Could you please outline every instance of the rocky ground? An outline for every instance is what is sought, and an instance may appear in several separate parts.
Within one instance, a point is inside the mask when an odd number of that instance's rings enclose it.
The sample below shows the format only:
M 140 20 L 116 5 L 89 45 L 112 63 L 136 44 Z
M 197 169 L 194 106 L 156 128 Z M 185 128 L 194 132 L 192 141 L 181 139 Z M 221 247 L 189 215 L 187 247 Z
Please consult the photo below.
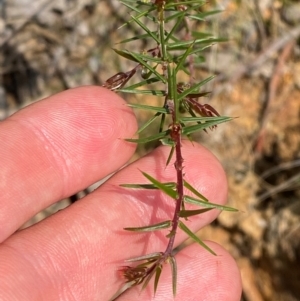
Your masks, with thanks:
M 212 31 L 217 35 L 229 38 L 228 42 L 217 45 L 206 51 L 207 60 L 198 72 L 200 78 L 212 73 L 217 74 L 216 80 L 205 88 L 214 91 L 207 101 L 223 115 L 239 117 L 227 124 L 219 126 L 217 130 L 194 137 L 213 151 L 222 163 L 228 175 L 229 187 L 229 204 L 239 209 L 239 213 L 222 213 L 216 222 L 198 233 L 202 237 L 219 242 L 231 252 L 239 264 L 243 280 L 243 301 L 300 301 L 300 81 L 300 1 L 252 0 L 248 1 L 216 0 L 207 4 L 207 8 L 216 7 L 225 10 L 222 14 L 211 17 L 200 26 L 200 30 Z M 126 60 L 118 60 L 110 48 L 132 27 L 116 30 L 127 18 L 129 13 L 116 1 L 90 0 L 8 0 L 0 2 L 0 60 L 1 64 L 0 97 L 0 119 L 4 119 L 17 110 L 29 103 L 59 91 L 82 85 L 101 84 L 110 76 L 120 71 L 128 71 Z M 64 200 L 39 214 L 25 225 L 27 226 L 70 204 L 70 200 Z M 137 156 L 145 153 L 151 146 L 139 149 Z M 142 100 L 154 104 L 153 97 Z M 141 50 L 148 45 L 138 44 Z M 147 116 L 139 115 L 141 122 Z M 132 98 L 128 101 L 138 101 Z

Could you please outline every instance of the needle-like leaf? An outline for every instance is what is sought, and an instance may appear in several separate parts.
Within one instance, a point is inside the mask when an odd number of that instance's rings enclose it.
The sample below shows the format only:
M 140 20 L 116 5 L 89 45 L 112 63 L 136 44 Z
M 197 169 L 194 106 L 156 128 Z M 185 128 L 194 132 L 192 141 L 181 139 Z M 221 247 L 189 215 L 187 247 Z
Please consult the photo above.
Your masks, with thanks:
M 179 228 L 185 232 L 190 238 L 199 244 L 213 255 L 218 255 L 210 248 L 196 235 L 186 226 L 183 222 L 179 221 Z
M 162 191 L 169 196 L 174 199 L 177 199 L 178 196 L 176 191 L 168 186 L 161 182 L 160 182 L 148 174 L 144 172 L 141 173 L 150 181 L 150 182 L 156 186 Z
M 167 137 L 169 130 L 162 132 L 148 137 L 135 139 L 131 139 L 129 138 L 124 140 L 130 142 L 137 143 L 141 144 L 146 143 L 153 141 L 160 140 L 162 138 Z
M 188 182 L 185 179 L 184 181 L 184 187 L 185 187 L 189 190 L 194 194 L 204 201 L 209 202 L 207 198 L 206 198 L 197 190 Z
M 133 258 L 127 259 L 126 262 L 132 262 L 148 260 L 157 259 L 161 257 L 163 253 L 161 252 L 154 252 L 156 253 L 152 253 L 145 255 Z
M 188 203 L 201 206 L 202 207 L 208 208 L 212 208 L 224 211 L 228 211 L 237 212 L 238 210 L 234 208 L 217 204 L 201 200 L 185 195 L 184 197 L 184 201 L 187 203 Z
M 165 108 L 161 107 L 149 106 L 150 105 L 134 104 L 128 104 L 128 106 L 133 108 L 144 109 L 150 111 L 154 111 L 167 114 L 168 112 Z
M 179 214 L 180 217 L 182 217 L 186 218 L 192 216 L 198 215 L 204 213 L 213 209 L 214 208 L 204 208 L 206 209 L 190 210 L 181 210 Z
M 172 284 L 173 296 L 175 297 L 177 289 L 177 265 L 176 260 L 174 256 L 170 256 L 168 259 L 170 263 L 172 275 Z
M 166 221 L 151 225 L 147 226 L 139 227 L 128 227 L 124 228 L 124 230 L 136 232 L 148 232 L 165 229 L 169 228 L 172 224 L 172 221 L 168 220 L 170 221 Z
M 120 186 L 122 187 L 138 189 L 159 189 L 156 185 L 152 184 L 121 184 Z M 166 185 L 164 186 L 169 186 L 169 187 L 174 189 L 176 187 L 176 183 L 172 182 L 167 182 L 162 184 Z
M 154 288 L 154 294 L 156 293 L 158 284 L 162 269 L 162 266 L 160 265 L 159 264 L 156 268 L 155 273 Z

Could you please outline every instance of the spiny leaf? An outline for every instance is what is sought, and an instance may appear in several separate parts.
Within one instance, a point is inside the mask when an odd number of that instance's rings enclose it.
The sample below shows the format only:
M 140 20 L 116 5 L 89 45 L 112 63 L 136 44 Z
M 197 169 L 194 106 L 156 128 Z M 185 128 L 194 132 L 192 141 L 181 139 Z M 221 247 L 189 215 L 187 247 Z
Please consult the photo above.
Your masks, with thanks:
M 162 145 L 173 147 L 175 146 L 175 144 L 174 140 L 170 139 L 172 138 L 166 137 L 168 138 L 164 138 L 159 141 L 163 144 Z
M 170 221 L 166 221 L 151 225 L 147 226 L 139 227 L 128 227 L 124 228 L 124 230 L 136 232 L 147 232 L 159 230 L 166 229 L 170 227 L 172 225 L 172 221 L 168 220 Z
M 168 136 L 169 130 L 167 130 L 160 133 L 150 136 L 143 138 L 133 139 L 127 138 L 129 139 L 125 139 L 125 141 L 136 143 L 142 144 L 143 143 L 147 143 L 153 141 L 155 141 Z
M 126 282 L 112 297 L 107 301 L 114 301 L 118 299 L 121 295 L 127 291 L 127 290 L 136 285 L 135 281 L 130 281 L 132 282 Z
M 114 51 L 121 56 L 129 60 L 136 62 L 139 62 L 127 51 L 119 50 L 115 48 L 112 48 L 113 52 Z
M 156 21 L 156 18 L 148 15 L 150 12 L 155 10 L 156 8 L 154 6 L 145 11 L 142 11 L 131 5 L 127 3 L 123 0 L 119 0 L 120 2 L 132 10 L 137 12 L 140 13 L 136 16 L 134 16 L 138 19 L 144 16 L 145 16 L 154 22 Z M 117 29 L 119 29 L 125 26 L 126 26 L 132 22 L 134 21 L 131 18 L 130 20 L 126 22 Z
M 187 48 L 185 52 L 181 57 L 179 61 L 177 66 L 176 67 L 175 72 L 177 73 L 181 68 L 185 62 L 187 57 L 188 57 L 192 49 L 193 49 L 194 43 L 192 42 L 188 48 Z
M 163 253 L 161 252 L 154 252 L 156 253 L 152 253 L 145 255 L 133 258 L 131 258 L 125 261 L 128 262 L 132 262 L 148 260 L 157 259 L 161 257 Z
M 140 189 L 157 189 L 155 190 L 159 189 L 156 185 L 152 184 L 122 184 L 119 186 L 127 188 Z M 163 184 L 174 189 L 176 187 L 176 183 L 172 182 L 166 182 Z
M 156 293 L 158 284 L 162 269 L 162 266 L 160 265 L 159 264 L 156 268 L 155 273 L 154 288 L 154 294 Z
M 120 41 L 117 43 L 115 44 L 122 44 L 127 43 L 133 41 L 139 40 L 143 40 L 149 37 L 149 35 L 147 34 L 140 34 L 142 35 L 137 35 L 130 38 L 125 39 L 121 41 Z M 155 31 L 151 32 L 154 33 L 154 32 Z
M 141 57 L 143 57 L 142 55 L 138 55 L 134 53 L 131 53 L 131 54 L 133 57 L 134 58 L 142 65 L 148 70 L 152 71 L 154 75 L 155 74 L 163 83 L 165 83 L 168 81 L 158 72 Z M 160 61 L 160 59 L 156 59 L 159 61 Z M 154 59 L 156 58 L 152 58 L 152 60 Z
M 144 109 L 150 111 L 154 111 L 167 114 L 168 112 L 165 108 L 161 107 L 152 106 L 139 104 L 128 104 L 128 106 L 133 108 Z
M 208 202 L 210 201 L 206 198 L 197 190 L 188 182 L 185 179 L 184 181 L 184 187 L 185 187 L 189 190 L 194 194 L 204 201 Z
M 182 100 L 184 98 L 189 94 L 195 92 L 193 93 L 198 93 L 198 89 L 202 86 L 209 82 L 210 81 L 215 77 L 213 76 L 211 76 L 198 83 L 192 86 L 192 87 L 185 90 L 180 94 L 178 96 L 178 100 Z
M 189 0 L 188 1 L 184 1 L 172 2 L 166 4 L 166 8 L 175 7 L 175 8 L 179 5 L 188 5 L 197 4 L 192 7 L 193 8 L 195 9 L 201 6 L 205 3 L 206 3 L 205 1 L 193 0 L 195 1 Z
M 142 289 L 143 290 L 144 290 L 153 276 L 156 270 L 157 269 L 153 269 L 147 277 L 143 284 Z
M 131 51 L 125 50 L 121 50 L 114 48 L 111 49 L 121 56 L 129 60 L 131 60 L 135 62 L 140 62 L 141 60 L 155 62 L 155 63 L 159 63 L 161 60 L 158 58 L 140 53 L 136 53 Z
M 174 25 L 170 32 L 168 33 L 166 38 L 165 41 L 167 43 L 169 39 L 173 36 L 173 34 L 183 20 L 184 18 L 184 11 L 181 16 L 178 16 L 178 17 L 175 24 Z
M 128 93 L 132 94 L 149 95 L 161 96 L 165 96 L 165 91 L 159 90 L 140 90 L 125 88 L 120 88 L 122 89 L 118 89 L 118 92 Z
M 185 135 L 189 135 L 193 133 L 207 128 L 212 127 L 215 125 L 232 120 L 234 118 L 228 117 L 222 117 L 221 119 L 212 121 L 208 121 L 202 124 L 193 125 L 191 126 L 187 126 L 182 129 L 182 133 Z
M 131 16 L 132 19 L 143 29 L 144 29 L 145 32 L 149 34 L 148 35 L 152 37 L 154 41 L 155 40 L 158 44 L 160 43 L 159 39 L 156 34 L 155 34 L 151 31 L 148 29 L 148 27 L 138 20 L 138 18 L 133 17 L 135 16 Z
M 193 15 L 187 16 L 190 18 L 201 21 L 205 20 L 206 17 L 212 15 L 217 14 L 223 11 L 221 10 L 214 10 L 212 11 L 203 12 L 196 14 L 198 15 Z
M 192 37 L 197 39 L 201 39 L 205 38 L 212 37 L 212 33 L 201 32 L 197 31 L 192 31 Z
M 204 208 L 206 209 L 190 210 L 181 210 L 179 214 L 180 217 L 182 217 L 186 218 L 191 216 L 198 215 L 204 213 L 213 209 L 214 208 Z
M 218 209 L 224 211 L 228 211 L 237 212 L 238 210 L 234 208 L 217 204 L 201 200 L 185 195 L 184 197 L 184 201 L 187 203 L 188 203 L 201 206 L 201 207 Z
M 160 182 L 148 174 L 144 172 L 141 173 L 150 181 L 150 182 L 156 186 L 162 191 L 169 196 L 174 199 L 177 199 L 178 196 L 176 191 L 171 188 L 163 183 L 161 182 Z
M 128 88 L 124 88 L 124 90 L 129 89 L 135 89 L 143 86 L 146 85 L 158 82 L 161 81 L 158 78 L 154 77 L 150 78 L 149 78 L 137 83 L 127 87 Z
M 162 114 L 158 112 L 151 118 L 140 128 L 139 129 L 137 132 L 137 134 L 139 134 L 149 126 L 150 126 L 151 123 L 155 121 L 155 119 L 161 115 Z
M 171 160 L 174 153 L 175 147 L 176 146 L 172 146 L 172 147 L 167 160 L 166 162 L 166 166 L 168 166 Z
M 180 229 L 184 231 L 190 238 L 199 244 L 213 255 L 217 255 L 214 251 L 207 246 L 203 241 L 188 228 L 185 224 L 180 221 L 179 220 L 179 225 L 178 225 Z
M 167 46 L 167 50 L 170 51 L 179 50 L 183 50 L 189 47 L 191 41 L 178 41 L 180 42 L 169 43 Z M 200 47 L 200 45 L 209 43 L 209 44 L 217 42 L 222 42 L 225 40 L 221 38 L 204 38 L 202 39 L 198 39 L 194 40 L 195 48 L 198 44 Z
M 168 259 L 170 263 L 172 275 L 172 284 L 173 296 L 175 297 L 177 289 L 177 267 L 176 260 L 174 256 L 170 256 Z
M 199 122 L 203 123 L 213 121 L 222 121 L 223 123 L 224 118 L 231 118 L 233 117 L 217 116 L 208 117 L 198 116 L 200 117 L 196 116 L 198 117 L 181 117 L 180 120 L 182 123 L 195 122 Z

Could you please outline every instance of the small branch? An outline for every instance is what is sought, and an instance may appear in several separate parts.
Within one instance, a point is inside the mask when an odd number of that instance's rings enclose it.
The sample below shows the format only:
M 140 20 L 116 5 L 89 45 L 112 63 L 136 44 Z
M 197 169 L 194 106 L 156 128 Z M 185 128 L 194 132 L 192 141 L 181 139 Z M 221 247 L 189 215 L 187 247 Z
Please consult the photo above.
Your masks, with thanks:
M 175 142 L 175 146 L 176 160 L 174 164 L 175 165 L 177 180 L 177 189 L 178 197 L 176 201 L 176 205 L 172 222 L 171 236 L 167 247 L 165 253 L 167 257 L 172 254 L 176 234 L 180 217 L 179 214 L 183 204 L 184 198 L 184 194 L 183 189 L 184 185 L 183 180 L 183 160 L 181 148 L 182 147 L 181 142 L 181 126 L 178 124 L 173 124 L 171 132 L 171 139 Z

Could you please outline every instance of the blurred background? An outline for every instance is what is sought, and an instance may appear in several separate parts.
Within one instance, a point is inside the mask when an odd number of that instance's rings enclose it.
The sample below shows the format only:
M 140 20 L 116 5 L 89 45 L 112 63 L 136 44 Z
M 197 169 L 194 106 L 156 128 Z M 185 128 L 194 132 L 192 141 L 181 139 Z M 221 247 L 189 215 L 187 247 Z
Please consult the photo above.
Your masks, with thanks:
M 222 9 L 223 13 L 211 16 L 205 22 L 199 23 L 199 30 L 227 38 L 227 42 L 217 44 L 205 51 L 206 60 L 197 70 L 197 76 L 203 78 L 216 73 L 216 78 L 206 86 L 205 90 L 212 91 L 211 95 L 202 101 L 215 107 L 221 115 L 238 117 L 229 123 L 220 125 L 216 130 L 195 136 L 194 140 L 206 145 L 221 161 L 228 175 L 229 189 L 229 205 L 239 209 L 238 213 L 223 212 L 214 223 L 199 232 L 201 238 L 219 242 L 236 258 L 241 271 L 243 282 L 243 301 L 300 301 L 300 55 L 300 1 L 252 0 L 214 0 L 204 5 L 203 10 Z M 3 120 L 16 111 L 37 100 L 66 89 L 83 85 L 102 85 L 106 79 L 121 71 L 125 72 L 134 66 L 116 55 L 110 48 L 123 46 L 115 44 L 126 36 L 139 33 L 139 29 L 131 25 L 118 30 L 119 26 L 129 18 L 129 12 L 115 0 L 0 0 L 0 120 Z M 26 227 L 63 208 L 88 193 L 89 189 L 51 206 L 23 226 Z M 140 102 L 158 105 L 163 99 L 122 95 L 130 102 Z M 124 47 L 143 50 L 156 46 L 143 42 Z M 140 147 L 133 160 L 151 150 L 152 144 Z M 142 112 L 137 112 L 139 123 L 149 117 Z

